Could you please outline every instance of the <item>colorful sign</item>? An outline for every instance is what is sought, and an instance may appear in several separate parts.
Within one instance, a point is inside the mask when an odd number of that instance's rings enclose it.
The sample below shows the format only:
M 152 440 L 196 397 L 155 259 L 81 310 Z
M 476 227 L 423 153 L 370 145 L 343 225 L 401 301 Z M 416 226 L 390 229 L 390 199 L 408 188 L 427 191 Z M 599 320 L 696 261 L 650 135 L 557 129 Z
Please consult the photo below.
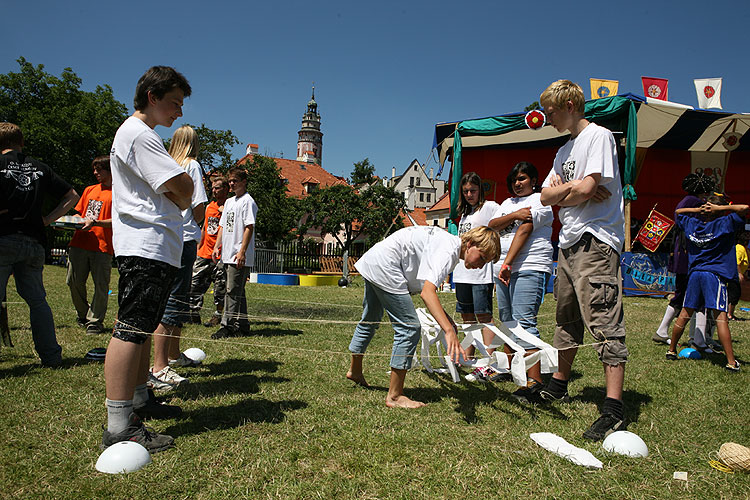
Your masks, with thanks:
M 674 225 L 674 221 L 653 209 L 648 218 L 644 223 L 638 233 L 636 239 L 649 251 L 654 252 L 659 246 Z

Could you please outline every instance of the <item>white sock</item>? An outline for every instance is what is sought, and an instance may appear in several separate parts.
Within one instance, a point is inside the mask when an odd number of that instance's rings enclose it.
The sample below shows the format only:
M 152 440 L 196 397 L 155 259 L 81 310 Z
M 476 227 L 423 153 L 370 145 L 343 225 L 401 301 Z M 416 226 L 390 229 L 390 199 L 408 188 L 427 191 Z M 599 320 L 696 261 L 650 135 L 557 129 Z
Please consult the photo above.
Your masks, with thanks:
M 691 328 L 691 339 L 697 346 L 702 347 L 706 346 L 705 336 L 706 328 L 706 313 L 703 311 L 695 311 L 694 318 L 695 316 L 695 326 L 693 331 Z
M 133 402 L 133 408 L 139 408 L 145 405 L 148 399 L 148 389 L 146 383 L 141 384 L 135 387 Z
M 668 305 L 661 323 L 658 328 L 656 332 L 657 335 L 664 338 L 669 338 L 669 327 L 673 319 L 678 315 L 679 311 L 672 306 Z
M 111 434 L 116 434 L 124 430 L 128 425 L 130 416 L 133 411 L 133 400 L 114 400 L 106 399 L 106 404 L 108 415 L 107 429 Z

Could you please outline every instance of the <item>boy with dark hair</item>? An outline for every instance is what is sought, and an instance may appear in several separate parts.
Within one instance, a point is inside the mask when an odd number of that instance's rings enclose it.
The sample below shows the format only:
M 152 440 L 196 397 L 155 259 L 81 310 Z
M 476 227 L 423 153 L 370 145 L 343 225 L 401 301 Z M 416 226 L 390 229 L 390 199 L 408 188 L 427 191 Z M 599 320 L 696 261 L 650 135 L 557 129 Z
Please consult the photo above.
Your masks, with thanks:
M 34 345 L 44 367 L 57 367 L 62 364 L 61 347 L 57 342 L 52 312 L 47 302 L 43 281 L 43 271 L 45 256 L 45 227 L 70 210 L 80 198 L 76 191 L 45 164 L 23 153 L 23 135 L 19 126 L 3 121 L 0 126 L 0 289 L 4 299 L 9 275 L 14 275 L 18 293 L 29 305 L 31 330 Z M 46 194 L 59 199 L 59 204 L 46 216 L 41 216 L 42 205 Z M 9 343 L 9 333 L 5 332 Z
M 735 232 L 744 228 L 744 221 L 740 215 L 745 216 L 748 212 L 748 205 L 728 205 L 723 197 L 711 194 L 705 204 L 696 208 L 681 208 L 677 210 L 677 225 L 686 233 L 689 264 L 689 277 L 683 307 L 673 328 L 669 351 L 665 354 L 668 360 L 677 360 L 676 348 L 685 327 L 696 309 L 705 308 L 712 311 L 716 321 L 717 334 L 727 357 L 726 369 L 731 372 L 740 372 L 740 364 L 734 356 L 727 315 L 728 305 L 727 282 L 737 278 L 737 270 L 735 246 Z M 691 217 L 687 214 L 701 214 L 701 218 Z
M 625 369 L 628 353 L 625 343 L 625 332 L 620 269 L 620 253 L 624 240 L 624 215 L 622 190 L 618 165 L 616 143 L 610 131 L 584 118 L 584 95 L 580 86 L 568 80 L 558 80 L 550 85 L 539 98 L 551 125 L 561 132 L 568 131 L 571 139 L 558 150 L 551 170 L 542 186 L 541 199 L 543 205 L 560 205 L 560 221 L 558 270 L 555 284 L 557 304 L 556 323 L 553 344 L 559 351 L 559 369 L 539 395 L 546 401 L 569 400 L 567 387 L 578 345 L 583 344 L 584 325 L 597 342 L 596 348 L 605 372 L 606 394 L 600 416 L 582 436 L 597 441 L 625 426 L 622 396 Z
M 112 203 L 112 180 L 109 156 L 99 156 L 92 161 L 93 174 L 99 183 L 86 187 L 75 209 L 85 220 L 83 227 L 75 232 L 68 248 L 68 269 L 66 282 L 70 289 L 72 301 L 77 313 L 78 324 L 86 327 L 87 334 L 92 335 L 104 333 L 103 323 L 107 311 L 113 252 L 111 211 Z M 94 286 L 94 292 L 89 304 L 86 284 L 90 273 Z
M 224 309 L 221 322 L 221 328 L 210 337 L 216 339 L 243 335 L 249 335 L 249 323 L 247 317 L 247 305 L 245 287 L 254 258 L 255 233 L 254 228 L 258 210 L 258 206 L 246 190 L 248 174 L 244 168 L 233 167 L 228 172 L 228 183 L 235 196 L 226 200 L 219 224 L 219 228 L 212 256 L 214 260 L 221 260 L 226 272 L 226 289 Z
M 183 210 L 190 206 L 193 189 L 193 180 L 167 152 L 160 137 L 153 129 L 158 125 L 169 127 L 181 116 L 184 96 L 190 95 L 190 87 L 185 77 L 171 68 L 158 66 L 149 69 L 139 81 L 136 90 L 135 111 L 116 132 L 111 152 L 113 195 L 112 217 L 114 250 L 119 273 L 118 298 L 119 310 L 105 360 L 106 399 L 108 422 L 102 438 L 102 449 L 125 440 L 137 441 L 153 453 L 172 447 L 173 437 L 146 430 L 140 418 L 168 418 L 180 415 L 180 408 L 157 403 L 146 385 L 150 364 L 151 332 L 155 331 L 163 314 L 173 279 L 180 264 L 182 245 Z

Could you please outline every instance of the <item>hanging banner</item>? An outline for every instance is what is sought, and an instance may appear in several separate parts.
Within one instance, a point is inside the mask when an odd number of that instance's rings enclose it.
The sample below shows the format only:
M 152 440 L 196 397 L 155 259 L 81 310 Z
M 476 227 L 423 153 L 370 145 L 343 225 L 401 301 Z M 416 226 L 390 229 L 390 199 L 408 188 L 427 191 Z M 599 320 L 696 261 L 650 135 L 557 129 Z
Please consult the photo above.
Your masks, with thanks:
M 664 100 L 668 100 L 668 79 L 649 77 L 642 77 L 643 87 L 645 96 L 655 99 Z
M 713 108 L 722 109 L 720 98 L 722 82 L 722 78 L 708 78 L 706 79 L 696 79 L 694 80 L 698 101 L 699 107 L 705 109 Z
M 648 218 L 644 223 L 637 234 L 636 240 L 640 242 L 648 251 L 655 252 L 674 225 L 674 221 L 655 210 L 652 210 Z
M 590 78 L 591 92 L 591 99 L 598 99 L 615 95 L 618 93 L 619 81 L 613 80 L 600 79 Z
M 650 254 L 640 253 L 623 252 L 621 258 L 621 269 L 623 281 L 623 294 L 628 296 L 639 295 L 665 295 L 675 291 L 675 275 L 667 270 L 668 254 L 663 252 Z

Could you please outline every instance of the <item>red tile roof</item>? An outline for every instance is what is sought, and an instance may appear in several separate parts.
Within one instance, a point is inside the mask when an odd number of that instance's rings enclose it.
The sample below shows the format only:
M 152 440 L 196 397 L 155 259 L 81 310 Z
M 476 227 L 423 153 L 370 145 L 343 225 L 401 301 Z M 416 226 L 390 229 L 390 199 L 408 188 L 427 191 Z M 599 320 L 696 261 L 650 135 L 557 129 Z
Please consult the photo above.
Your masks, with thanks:
M 440 197 L 434 205 L 426 210 L 427 212 L 441 210 L 445 210 L 450 209 L 450 201 L 449 192 L 447 192 Z
M 421 208 L 416 208 L 413 210 L 407 212 L 411 217 L 418 225 L 425 226 L 427 225 L 425 209 Z M 409 227 L 414 225 L 409 218 L 402 209 L 399 214 L 403 221 L 405 227 Z
M 299 198 L 305 197 L 306 193 L 303 184 L 311 182 L 318 183 L 320 188 L 326 187 L 337 184 L 346 184 L 345 179 L 333 175 L 315 163 L 308 163 L 296 160 L 277 158 L 272 158 L 281 171 L 281 177 L 287 181 L 287 195 Z M 252 155 L 246 155 L 238 161 L 239 165 L 252 161 Z

